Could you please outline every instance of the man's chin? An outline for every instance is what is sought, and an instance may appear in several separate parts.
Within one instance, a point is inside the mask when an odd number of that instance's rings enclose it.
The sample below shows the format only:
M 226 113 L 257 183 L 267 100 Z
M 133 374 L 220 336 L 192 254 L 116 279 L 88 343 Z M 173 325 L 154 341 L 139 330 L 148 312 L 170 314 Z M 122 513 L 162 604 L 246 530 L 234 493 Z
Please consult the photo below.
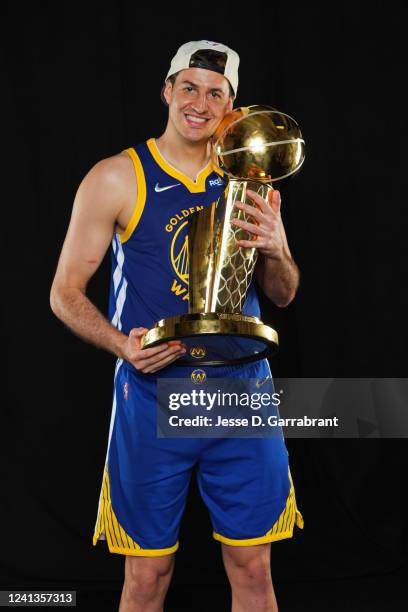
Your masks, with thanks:
M 189 131 L 183 131 L 183 135 L 186 140 L 193 143 L 206 142 L 211 138 L 212 134 L 211 132 L 203 131 L 198 132 L 198 129 L 196 133 Z

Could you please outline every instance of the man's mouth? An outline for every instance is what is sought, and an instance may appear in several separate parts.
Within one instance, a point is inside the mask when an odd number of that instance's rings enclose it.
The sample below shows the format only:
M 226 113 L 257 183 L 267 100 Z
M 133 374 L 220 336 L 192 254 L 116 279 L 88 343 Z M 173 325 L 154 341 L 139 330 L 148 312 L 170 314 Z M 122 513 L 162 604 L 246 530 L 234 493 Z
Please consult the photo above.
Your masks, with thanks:
M 198 117 L 190 114 L 184 114 L 186 119 L 187 123 L 195 127 L 199 127 L 205 124 L 209 121 L 209 118 Z

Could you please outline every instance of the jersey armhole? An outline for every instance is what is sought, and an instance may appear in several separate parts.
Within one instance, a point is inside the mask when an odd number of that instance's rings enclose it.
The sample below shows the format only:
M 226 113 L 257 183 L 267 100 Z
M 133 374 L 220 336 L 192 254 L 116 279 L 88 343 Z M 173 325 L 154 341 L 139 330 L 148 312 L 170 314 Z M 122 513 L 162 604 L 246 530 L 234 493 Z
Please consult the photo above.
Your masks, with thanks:
M 143 167 L 139 157 L 134 148 L 131 147 L 124 150 L 130 157 L 132 160 L 136 176 L 137 184 L 137 197 L 135 206 L 130 220 L 124 232 L 120 236 L 120 242 L 123 243 L 127 241 L 131 236 L 136 228 L 137 224 L 138 224 L 144 209 L 146 201 L 146 182 Z

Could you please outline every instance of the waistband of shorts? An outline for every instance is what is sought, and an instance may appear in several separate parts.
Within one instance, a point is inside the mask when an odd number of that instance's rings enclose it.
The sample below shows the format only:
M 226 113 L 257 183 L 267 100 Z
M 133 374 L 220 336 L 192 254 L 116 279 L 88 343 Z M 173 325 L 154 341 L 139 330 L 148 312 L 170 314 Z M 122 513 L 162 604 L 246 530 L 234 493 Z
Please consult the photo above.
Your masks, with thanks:
M 194 371 L 199 370 L 203 370 L 206 374 L 208 378 L 226 378 L 230 377 L 235 378 L 240 374 L 244 374 L 246 378 L 256 378 L 259 376 L 271 375 L 268 359 L 264 359 L 246 364 L 242 364 L 226 366 L 213 366 L 205 365 L 201 366 L 198 364 L 194 366 L 177 366 L 171 365 L 161 369 L 153 373 L 144 373 L 140 370 L 136 369 L 131 363 L 124 360 L 122 365 L 129 371 L 137 377 L 143 380 L 149 381 L 155 381 L 159 378 L 190 378 Z

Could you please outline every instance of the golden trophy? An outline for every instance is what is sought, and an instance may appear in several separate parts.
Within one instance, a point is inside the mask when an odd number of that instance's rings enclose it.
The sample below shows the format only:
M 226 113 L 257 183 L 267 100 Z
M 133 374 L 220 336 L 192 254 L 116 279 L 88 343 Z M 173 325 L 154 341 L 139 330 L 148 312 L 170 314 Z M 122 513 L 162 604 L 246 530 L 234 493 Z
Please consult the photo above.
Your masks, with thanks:
M 255 206 L 246 194 L 247 189 L 254 190 L 266 201 L 273 182 L 295 174 L 305 159 L 304 142 L 299 126 L 293 118 L 269 106 L 252 105 L 235 109 L 222 120 L 212 138 L 212 160 L 228 177 L 227 187 L 217 201 L 190 215 L 188 222 L 188 252 L 189 296 L 188 313 L 161 319 L 142 337 L 141 348 L 148 348 L 165 341 L 180 340 L 187 346 L 187 352 L 173 363 L 180 366 L 203 365 L 233 365 L 255 361 L 274 353 L 278 347 L 278 334 L 273 328 L 263 323 L 258 317 L 242 313 L 258 255 L 258 249 L 238 246 L 235 240 L 256 238 L 250 233 L 230 223 L 235 217 L 255 224 L 254 218 L 233 205 L 237 200 Z

